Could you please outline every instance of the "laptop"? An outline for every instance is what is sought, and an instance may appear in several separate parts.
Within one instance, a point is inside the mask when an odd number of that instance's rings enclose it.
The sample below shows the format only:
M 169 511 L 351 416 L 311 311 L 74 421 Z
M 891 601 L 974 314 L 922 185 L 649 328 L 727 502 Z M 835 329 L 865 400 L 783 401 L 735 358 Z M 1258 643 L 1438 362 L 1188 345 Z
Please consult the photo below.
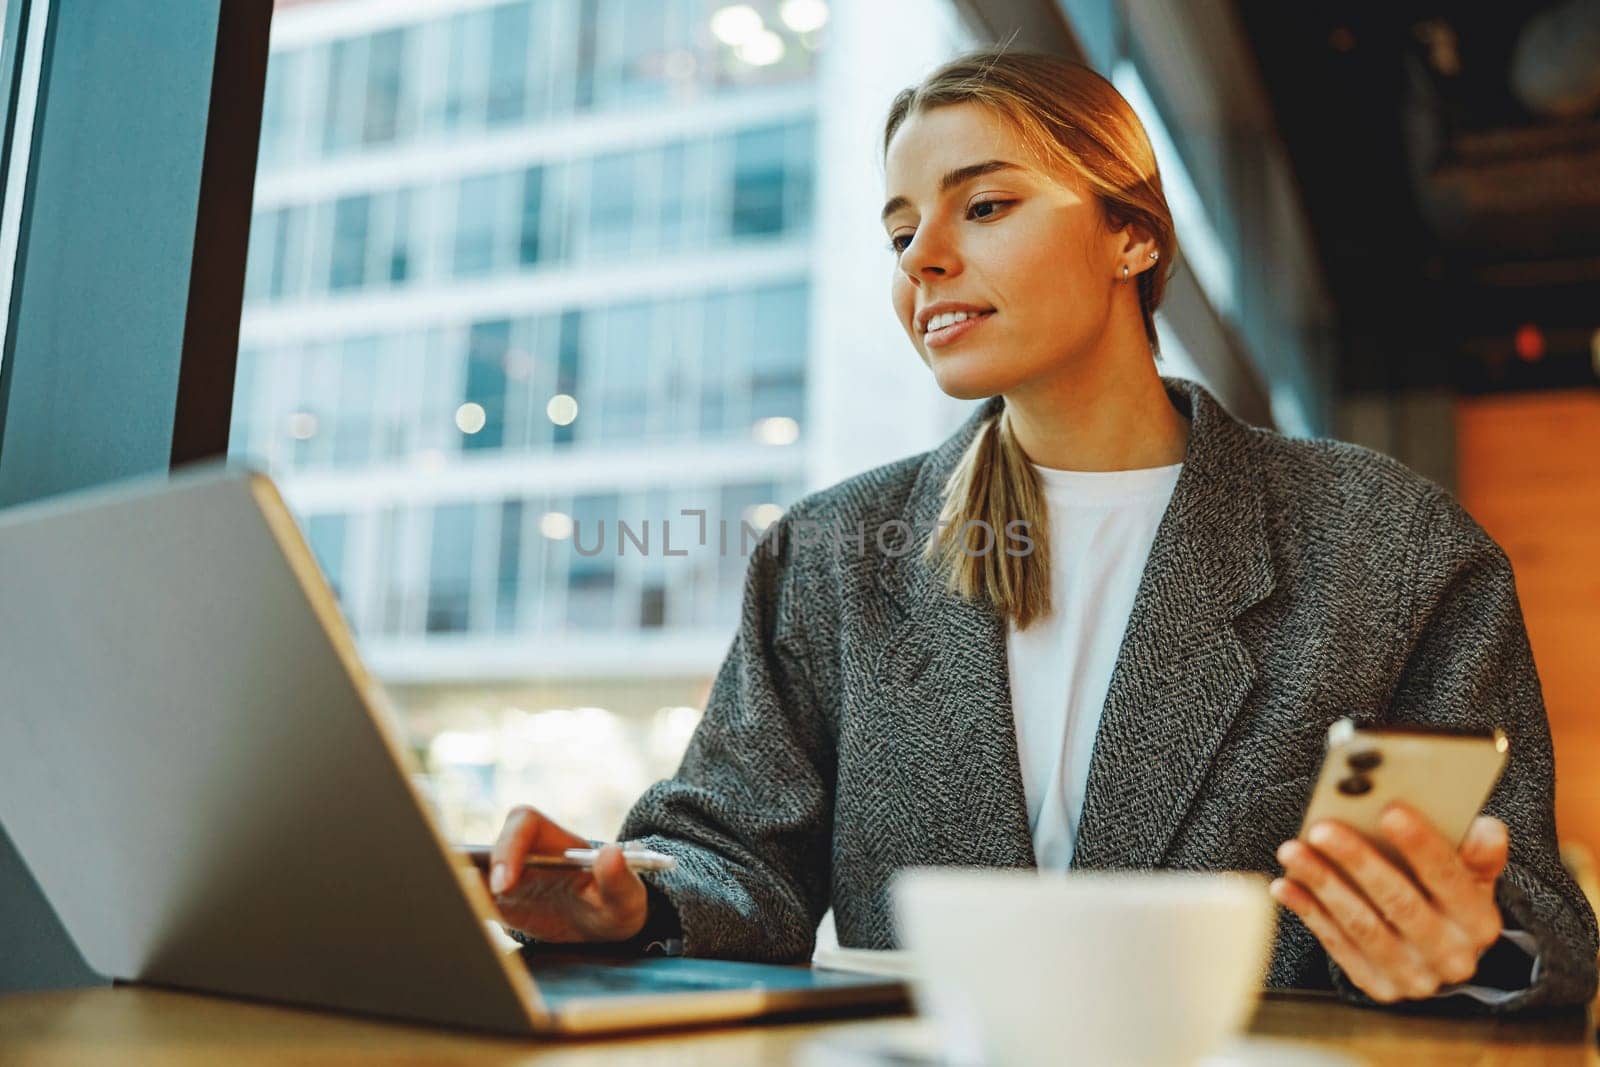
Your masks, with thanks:
M 442 836 L 421 794 L 384 691 L 365 669 L 330 588 L 271 478 L 253 468 L 209 463 L 0 511 L 0 673 L 6 691 L 0 719 L 0 819 L 90 966 L 114 979 L 518 1035 L 603 1032 L 818 1010 L 903 1007 L 906 987 L 893 978 L 821 969 L 690 958 L 613 959 L 526 954 L 504 934 L 480 872 Z

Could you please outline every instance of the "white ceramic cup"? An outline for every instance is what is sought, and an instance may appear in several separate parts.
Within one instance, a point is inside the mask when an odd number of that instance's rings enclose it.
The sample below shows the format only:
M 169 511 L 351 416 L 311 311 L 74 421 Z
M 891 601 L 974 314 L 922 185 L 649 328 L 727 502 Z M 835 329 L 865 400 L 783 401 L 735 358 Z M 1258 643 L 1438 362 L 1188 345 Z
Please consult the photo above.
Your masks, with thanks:
M 912 954 L 914 1006 L 938 1028 L 950 1062 L 1002 1067 L 1059 1063 L 1115 1067 L 1183 1067 L 1206 1057 L 1245 1028 L 1257 1003 L 1270 956 L 1276 913 L 1264 877 L 1252 874 L 1184 872 L 1079 872 L 916 868 L 900 871 L 890 886 L 899 941 Z

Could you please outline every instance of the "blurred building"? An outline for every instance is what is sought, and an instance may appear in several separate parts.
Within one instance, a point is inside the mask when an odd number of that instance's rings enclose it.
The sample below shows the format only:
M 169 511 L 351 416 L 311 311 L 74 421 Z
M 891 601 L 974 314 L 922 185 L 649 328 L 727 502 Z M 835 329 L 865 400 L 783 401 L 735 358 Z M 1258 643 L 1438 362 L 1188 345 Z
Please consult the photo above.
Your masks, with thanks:
M 916 367 L 909 345 L 858 365 L 839 374 L 818 363 L 851 358 L 851 345 L 823 346 L 812 328 L 817 309 L 887 322 L 889 253 L 874 261 L 871 294 L 836 265 L 882 241 L 871 229 L 824 249 L 817 228 L 823 45 L 839 31 L 821 0 L 729 6 L 701 0 L 435 0 L 406 4 L 315 0 L 279 6 L 274 22 L 230 452 L 268 467 L 297 514 L 367 660 L 392 694 L 451 834 L 483 840 L 511 802 L 535 801 L 593 836 L 607 835 L 642 785 L 673 770 L 731 638 L 751 536 L 807 488 L 932 444 L 960 413 L 930 386 L 904 388 Z M 906 81 L 961 43 L 952 19 L 928 21 L 929 4 L 909 2 L 924 17 L 898 62 Z M 882 185 L 865 144 L 832 194 L 863 188 L 850 209 L 874 224 Z M 886 422 L 878 406 L 890 381 L 906 423 Z M 813 418 L 816 390 L 839 394 L 828 420 Z M 849 108 L 851 91 L 840 81 L 832 108 Z M 872 405 L 844 403 L 866 389 Z

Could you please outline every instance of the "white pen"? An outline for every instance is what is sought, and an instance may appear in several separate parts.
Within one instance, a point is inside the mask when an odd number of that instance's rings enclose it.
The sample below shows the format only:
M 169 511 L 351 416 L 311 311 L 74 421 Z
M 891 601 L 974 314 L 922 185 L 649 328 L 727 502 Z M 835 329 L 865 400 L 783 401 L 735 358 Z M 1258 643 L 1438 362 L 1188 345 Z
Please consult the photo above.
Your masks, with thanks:
M 599 851 L 593 848 L 569 848 L 560 855 L 531 854 L 524 857 L 522 867 L 592 869 Z M 623 849 L 625 863 L 633 871 L 669 871 L 676 868 L 676 857 L 628 843 Z M 464 850 L 477 866 L 487 871 L 490 864 L 490 850 L 482 846 Z
M 592 868 L 597 858 L 599 850 L 591 848 L 570 848 L 560 856 L 536 855 L 525 856 L 523 863 L 525 867 L 561 867 Z M 674 869 L 677 861 L 673 856 L 642 848 L 623 848 L 624 861 L 632 871 L 666 871 Z

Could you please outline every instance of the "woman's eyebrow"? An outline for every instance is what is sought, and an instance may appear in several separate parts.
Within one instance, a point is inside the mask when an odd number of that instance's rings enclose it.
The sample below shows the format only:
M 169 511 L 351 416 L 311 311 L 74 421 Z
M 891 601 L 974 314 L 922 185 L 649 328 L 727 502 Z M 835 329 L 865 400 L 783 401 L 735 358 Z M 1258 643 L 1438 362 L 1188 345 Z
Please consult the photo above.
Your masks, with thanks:
M 991 172 L 1007 169 L 1026 170 L 1020 164 L 997 159 L 992 159 L 987 161 L 966 165 L 950 170 L 940 180 L 939 189 L 941 196 L 964 183 Z M 910 206 L 910 200 L 903 196 L 896 196 L 887 202 L 882 212 L 881 221 L 886 221 L 889 216 L 897 211 Z

